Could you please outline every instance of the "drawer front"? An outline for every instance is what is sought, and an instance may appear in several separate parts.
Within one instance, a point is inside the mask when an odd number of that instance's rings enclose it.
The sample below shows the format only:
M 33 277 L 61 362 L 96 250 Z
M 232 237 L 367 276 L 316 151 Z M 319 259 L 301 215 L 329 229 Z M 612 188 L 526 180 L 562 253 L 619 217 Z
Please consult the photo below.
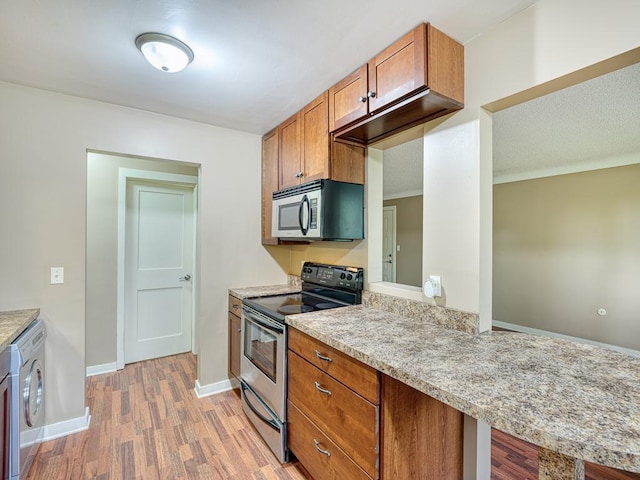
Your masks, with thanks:
M 296 354 L 289 350 L 288 357 L 289 366 L 288 382 L 288 399 L 294 404 L 320 429 L 363 469 L 371 476 L 376 476 L 378 461 L 379 429 L 379 411 L 377 407 Z
M 228 310 L 233 313 L 239 317 L 241 316 L 242 310 L 242 301 L 239 299 L 229 294 L 228 299 Z
M 313 476 L 314 480 L 372 480 L 369 476 L 350 459 L 340 448 L 320 431 L 296 406 L 288 402 L 288 419 L 287 423 L 288 433 L 288 446 L 309 473 Z
M 378 405 L 380 396 L 379 379 L 377 370 L 293 328 L 289 328 L 288 333 L 289 349 L 293 351 L 317 367 L 330 375 L 374 404 Z

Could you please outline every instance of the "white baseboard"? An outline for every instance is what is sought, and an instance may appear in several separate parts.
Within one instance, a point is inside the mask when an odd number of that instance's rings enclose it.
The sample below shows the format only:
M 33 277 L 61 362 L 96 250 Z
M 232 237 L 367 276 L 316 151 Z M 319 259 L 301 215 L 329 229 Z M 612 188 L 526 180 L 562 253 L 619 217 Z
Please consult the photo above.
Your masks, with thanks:
M 237 381 L 227 380 L 205 385 L 201 385 L 198 380 L 196 380 L 194 390 L 197 398 L 202 398 L 208 396 L 213 395 L 231 390 L 239 385 Z
M 91 366 L 86 367 L 86 376 L 88 377 L 107 373 L 111 373 L 117 371 L 117 363 L 115 362 L 108 363 L 99 365 Z
M 558 338 L 591 345 L 597 346 L 636 357 L 640 357 L 640 351 L 619 346 L 590 340 L 561 334 L 544 330 L 518 325 L 500 321 L 494 320 L 493 325 L 497 327 L 518 332 L 551 337 Z
M 47 441 L 69 435 L 75 433 L 88 430 L 91 418 L 89 407 L 86 407 L 84 416 L 45 426 L 44 429 L 43 441 Z

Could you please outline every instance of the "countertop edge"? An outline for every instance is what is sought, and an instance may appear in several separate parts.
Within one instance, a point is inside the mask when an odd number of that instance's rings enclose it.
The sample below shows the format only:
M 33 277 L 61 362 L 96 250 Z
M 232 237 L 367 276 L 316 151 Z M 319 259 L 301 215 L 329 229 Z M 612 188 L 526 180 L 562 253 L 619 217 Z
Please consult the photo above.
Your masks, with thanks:
M 9 346 L 29 325 L 29 324 L 39 316 L 40 312 L 40 308 L 34 308 L 32 309 L 27 309 L 7 311 L 0 312 L 0 352 Z

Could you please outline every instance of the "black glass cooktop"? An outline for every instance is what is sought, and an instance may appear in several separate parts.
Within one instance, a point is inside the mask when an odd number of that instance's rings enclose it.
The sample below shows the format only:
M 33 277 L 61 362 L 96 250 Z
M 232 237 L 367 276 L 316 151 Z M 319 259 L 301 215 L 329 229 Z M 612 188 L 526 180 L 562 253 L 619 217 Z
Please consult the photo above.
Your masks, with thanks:
M 312 294 L 303 292 L 299 293 L 254 298 L 244 299 L 243 303 L 271 317 L 283 322 L 286 315 L 290 315 L 334 308 L 349 305 L 341 300 L 333 300 L 321 297 L 317 297 Z

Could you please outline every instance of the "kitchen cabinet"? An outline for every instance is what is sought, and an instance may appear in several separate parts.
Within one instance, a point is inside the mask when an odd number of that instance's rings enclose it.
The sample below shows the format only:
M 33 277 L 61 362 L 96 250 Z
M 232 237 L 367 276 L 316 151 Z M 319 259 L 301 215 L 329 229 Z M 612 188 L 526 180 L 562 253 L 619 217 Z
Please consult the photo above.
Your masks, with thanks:
M 335 139 L 367 144 L 381 139 L 415 125 L 461 109 L 464 102 L 464 55 L 463 46 L 429 24 L 421 24 L 378 54 L 366 64 L 329 89 L 330 132 L 335 133 Z
M 262 245 L 278 245 L 278 239 L 272 236 L 272 195 L 274 191 L 278 190 L 278 184 L 279 180 L 278 176 L 279 140 L 279 129 L 275 128 L 263 136 L 262 141 L 262 196 L 261 219 Z
M 382 375 L 381 464 L 381 478 L 386 479 L 430 478 L 442 480 L 458 480 L 463 478 L 463 413 L 405 384 L 386 375 Z
M 463 413 L 407 385 L 380 372 L 294 328 L 289 326 L 288 377 L 288 446 L 304 467 L 316 480 L 335 479 L 376 479 L 435 478 L 445 480 L 462 479 L 463 453 Z
M 380 389 L 379 374 L 376 370 L 292 328 L 289 333 L 288 370 L 288 445 L 290 449 L 315 480 L 347 478 L 362 479 L 377 479 L 379 475 L 379 421 Z
M 360 146 L 348 145 L 334 145 L 333 139 L 329 133 L 329 93 L 325 91 L 301 110 L 280 125 L 279 144 L 279 189 L 285 188 L 320 179 L 329 179 L 354 183 L 364 184 L 364 148 Z
M 228 297 L 228 372 L 229 378 L 240 379 L 241 338 L 241 323 L 242 301 L 230 294 Z
M 279 177 L 278 188 L 280 189 L 299 184 L 303 174 L 301 163 L 301 125 L 302 123 L 300 111 L 285 121 L 278 127 L 279 133 L 279 154 L 278 158 L 279 166 Z
M 262 141 L 262 245 L 275 245 L 307 242 L 292 242 L 282 241 L 272 236 L 272 193 L 280 189 L 319 179 L 330 179 L 343 182 L 365 184 L 365 147 L 360 145 L 336 142 L 329 133 L 328 120 L 328 92 L 325 92 L 297 113 L 263 136 Z

